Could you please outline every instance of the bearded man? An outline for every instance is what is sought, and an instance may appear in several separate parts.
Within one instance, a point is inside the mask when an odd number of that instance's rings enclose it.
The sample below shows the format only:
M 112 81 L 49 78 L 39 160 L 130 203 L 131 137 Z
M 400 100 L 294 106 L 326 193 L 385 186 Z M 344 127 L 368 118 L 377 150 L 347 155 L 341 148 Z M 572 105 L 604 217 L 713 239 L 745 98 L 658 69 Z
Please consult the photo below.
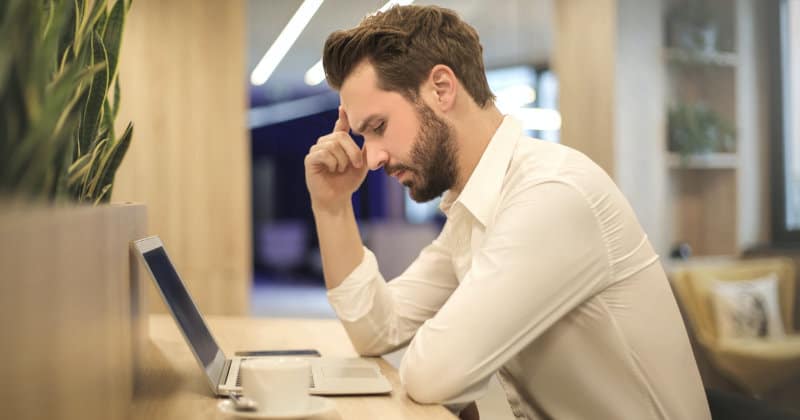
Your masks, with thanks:
M 477 418 L 474 401 L 484 395 L 489 379 L 497 373 L 515 416 L 528 419 L 710 419 L 709 410 L 687 334 L 662 266 L 628 202 L 604 171 L 584 155 L 567 147 L 525 137 L 520 122 L 499 112 L 487 83 L 478 34 L 452 11 L 436 7 L 403 6 L 365 18 L 356 28 L 331 33 L 324 46 L 323 62 L 328 83 L 340 93 L 339 115 L 331 134 L 321 137 L 305 158 L 306 178 L 319 238 L 328 297 L 358 353 L 377 356 L 408 345 L 399 370 L 407 394 L 417 402 L 445 404 L 464 418 Z M 350 199 L 370 170 L 382 169 L 407 187 L 412 198 L 421 202 L 443 195 L 441 207 L 448 218 L 438 238 L 428 245 L 402 275 L 386 283 L 372 253 L 362 245 Z M 350 131 L 364 136 L 363 148 L 354 143 Z

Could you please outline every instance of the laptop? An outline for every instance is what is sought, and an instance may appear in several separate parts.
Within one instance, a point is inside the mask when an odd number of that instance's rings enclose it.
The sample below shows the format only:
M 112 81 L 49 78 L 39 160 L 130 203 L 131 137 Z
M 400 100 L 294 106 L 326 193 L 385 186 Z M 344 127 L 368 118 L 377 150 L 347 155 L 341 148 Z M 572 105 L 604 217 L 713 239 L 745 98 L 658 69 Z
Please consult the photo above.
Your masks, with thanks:
M 282 350 L 247 352 L 237 352 L 235 357 L 227 357 L 215 340 L 193 300 L 173 265 L 163 244 L 159 237 L 153 236 L 132 242 L 137 255 L 148 270 L 197 361 L 207 378 L 212 391 L 215 395 L 222 396 L 241 392 L 239 369 L 244 360 L 260 357 L 300 357 L 309 359 L 311 367 L 311 377 L 309 393 L 315 395 L 362 395 L 391 393 L 392 387 L 386 377 L 381 374 L 378 364 L 370 360 L 358 358 L 335 358 L 319 357 L 319 353 L 314 350 Z

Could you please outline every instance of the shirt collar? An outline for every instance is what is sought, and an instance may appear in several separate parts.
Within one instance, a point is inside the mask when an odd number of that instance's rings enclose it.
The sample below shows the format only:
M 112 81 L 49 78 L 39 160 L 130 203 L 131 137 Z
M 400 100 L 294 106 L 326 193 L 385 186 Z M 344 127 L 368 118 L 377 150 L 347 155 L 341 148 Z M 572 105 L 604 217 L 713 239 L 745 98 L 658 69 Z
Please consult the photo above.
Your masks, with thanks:
M 461 203 L 484 227 L 488 223 L 496 206 L 497 201 L 509 163 L 518 140 L 522 134 L 522 127 L 520 122 L 513 117 L 505 116 L 501 124 L 491 139 L 460 195 L 448 190 L 444 195 L 439 208 L 448 216 L 450 210 L 455 203 Z

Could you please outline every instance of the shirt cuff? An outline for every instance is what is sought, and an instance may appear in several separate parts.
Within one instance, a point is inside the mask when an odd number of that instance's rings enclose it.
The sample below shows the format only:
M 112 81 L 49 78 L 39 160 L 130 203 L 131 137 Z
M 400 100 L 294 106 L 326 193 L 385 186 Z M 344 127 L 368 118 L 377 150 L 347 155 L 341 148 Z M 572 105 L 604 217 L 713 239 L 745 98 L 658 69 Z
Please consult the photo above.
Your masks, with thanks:
M 339 318 L 344 321 L 353 322 L 365 316 L 372 308 L 375 295 L 375 288 L 372 283 L 376 280 L 382 281 L 375 256 L 370 250 L 364 247 L 364 255 L 361 262 L 338 286 L 327 291 L 328 300 Z

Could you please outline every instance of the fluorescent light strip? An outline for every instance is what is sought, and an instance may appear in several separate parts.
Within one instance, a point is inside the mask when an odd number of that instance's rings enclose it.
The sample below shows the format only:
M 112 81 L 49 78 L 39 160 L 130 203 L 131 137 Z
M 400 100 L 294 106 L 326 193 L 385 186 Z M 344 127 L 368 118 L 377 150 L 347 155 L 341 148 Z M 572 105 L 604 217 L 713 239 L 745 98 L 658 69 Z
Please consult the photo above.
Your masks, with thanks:
M 267 81 L 283 58 L 302 32 L 321 5 L 324 0 L 304 0 L 304 1 L 287 24 L 278 37 L 259 62 L 251 74 L 251 83 L 254 85 L 262 85 Z
M 319 84 L 325 80 L 324 68 L 321 59 L 313 65 L 305 74 L 304 78 L 306 85 L 314 86 Z M 413 3 L 414 0 L 390 0 L 375 13 L 387 11 L 390 8 L 396 5 L 404 6 Z

